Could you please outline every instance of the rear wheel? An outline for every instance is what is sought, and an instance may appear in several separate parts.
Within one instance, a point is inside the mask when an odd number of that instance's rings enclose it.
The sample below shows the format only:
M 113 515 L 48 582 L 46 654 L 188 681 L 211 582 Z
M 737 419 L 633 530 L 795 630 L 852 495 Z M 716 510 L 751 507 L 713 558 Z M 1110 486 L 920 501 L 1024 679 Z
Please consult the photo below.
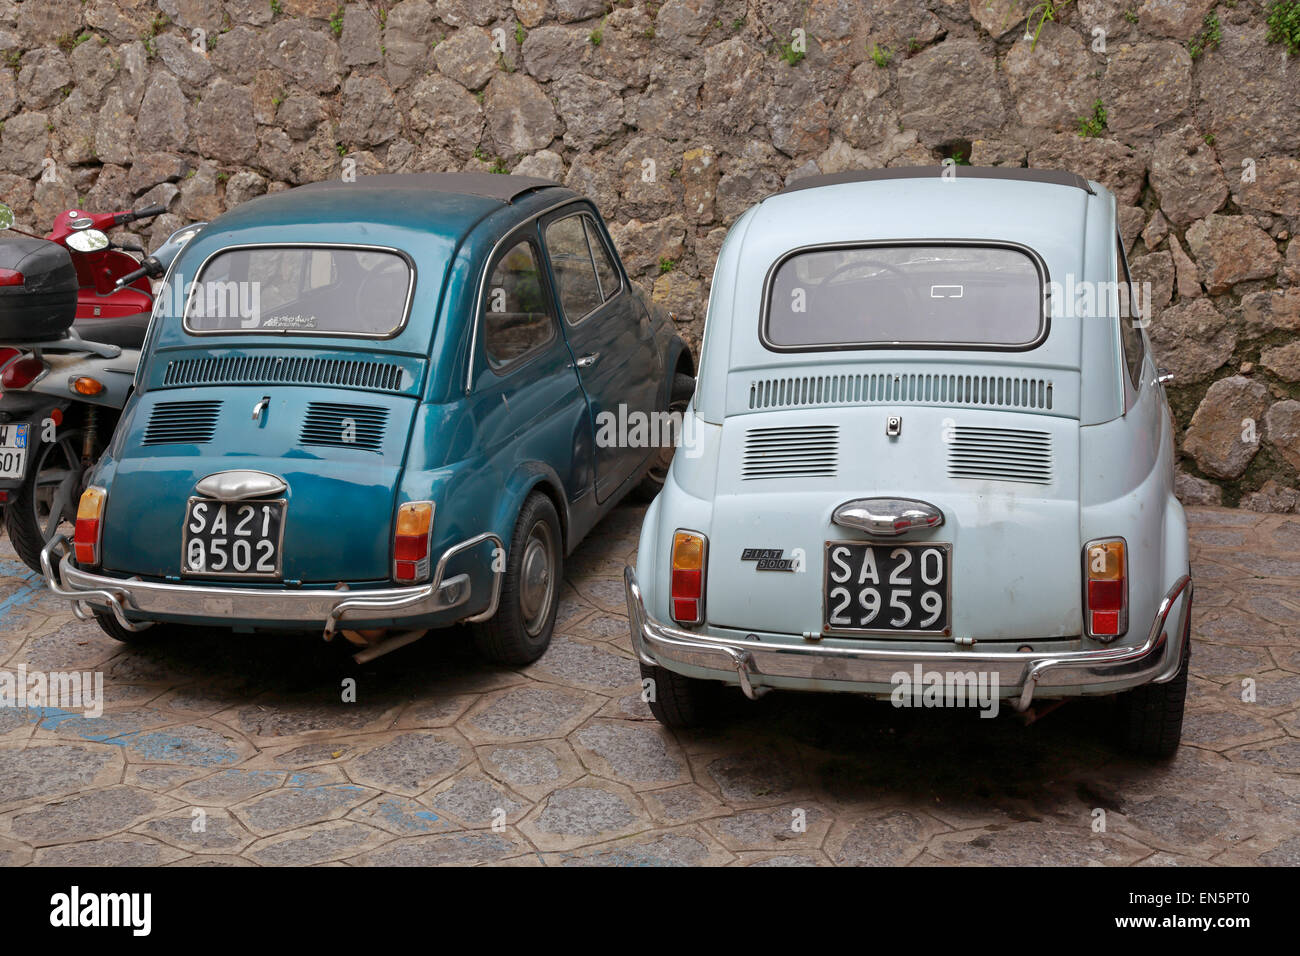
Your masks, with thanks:
M 563 553 L 560 523 L 554 505 L 545 494 L 534 492 L 525 501 L 512 536 L 499 606 L 493 618 L 475 626 L 475 640 L 481 653 L 494 662 L 508 666 L 522 666 L 537 660 L 549 646 L 558 605 L 563 566 Z
M 716 682 L 689 678 L 660 666 L 641 663 L 640 668 L 648 705 L 655 718 L 662 724 L 671 728 L 687 728 L 696 727 L 704 723 L 712 716 L 719 686 Z
M 74 429 L 57 433 L 54 442 L 39 442 L 34 449 L 35 459 L 25 480 L 13 493 L 5 509 L 4 521 L 11 542 L 20 559 L 34 571 L 41 572 L 39 556 L 45 544 L 61 531 L 71 533 L 83 477 L 82 454 L 82 431 Z
M 1118 694 L 1116 718 L 1118 734 L 1125 749 L 1144 757 L 1159 759 L 1172 757 L 1180 744 L 1189 672 L 1191 607 L 1189 607 L 1184 631 L 1183 654 L 1179 669 L 1173 679 L 1163 684 L 1147 684 Z
M 633 491 L 634 497 L 644 501 L 649 501 L 656 497 L 663 488 L 675 451 L 675 446 L 670 445 L 656 449 L 655 457 L 645 475 Z M 679 423 L 689 405 L 695 389 L 695 379 L 691 376 L 680 372 L 673 375 L 668 412 L 678 414 Z
M 97 609 L 92 609 L 96 622 L 106 635 L 122 643 L 137 645 L 154 642 L 166 636 L 173 626 L 165 624 L 155 624 L 140 631 L 132 631 L 124 628 L 111 612 Z

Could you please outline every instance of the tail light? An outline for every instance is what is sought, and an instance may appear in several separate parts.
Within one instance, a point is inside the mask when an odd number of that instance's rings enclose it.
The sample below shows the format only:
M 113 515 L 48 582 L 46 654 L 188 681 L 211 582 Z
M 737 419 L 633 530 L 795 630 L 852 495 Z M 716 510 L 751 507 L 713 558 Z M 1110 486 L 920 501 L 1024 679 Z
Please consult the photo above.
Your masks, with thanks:
M 430 571 L 429 546 L 434 514 L 434 503 L 427 501 L 403 503 L 399 508 L 394 539 L 394 580 L 404 583 L 416 583 L 428 579 Z
M 1128 622 L 1126 542 L 1121 538 L 1092 540 L 1085 546 L 1086 598 L 1085 618 L 1087 635 L 1102 641 L 1110 641 L 1127 633 Z
M 106 497 L 106 489 L 96 486 L 91 486 L 82 494 L 77 511 L 74 533 L 74 551 L 77 564 L 83 567 L 93 567 L 98 565 L 100 560 L 100 542 L 102 526 L 101 520 Z
M 0 375 L 0 387 L 8 389 L 22 389 L 38 379 L 48 370 L 43 361 L 32 356 L 28 356 L 6 365 Z
M 22 272 L 8 269 L 0 269 L 0 286 L 19 286 L 24 284 L 25 278 Z
M 703 621 L 705 570 L 707 554 L 707 540 L 704 536 L 688 531 L 676 531 L 673 540 L 671 578 L 671 606 L 673 619 L 679 624 L 696 625 Z

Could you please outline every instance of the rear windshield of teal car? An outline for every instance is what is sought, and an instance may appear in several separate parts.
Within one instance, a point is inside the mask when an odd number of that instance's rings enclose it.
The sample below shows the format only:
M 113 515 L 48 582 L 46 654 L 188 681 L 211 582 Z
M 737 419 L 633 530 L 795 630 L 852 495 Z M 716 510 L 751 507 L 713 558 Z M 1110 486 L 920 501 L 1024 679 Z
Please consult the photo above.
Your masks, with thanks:
M 957 244 L 828 246 L 796 252 L 779 263 L 769 280 L 763 342 L 774 350 L 805 350 L 904 347 L 1022 349 L 1037 345 L 1045 336 L 1044 277 L 1036 260 L 1017 247 Z
M 228 249 L 209 258 L 187 295 L 184 328 L 195 334 L 270 333 L 293 335 L 341 335 L 387 338 L 397 333 L 406 321 L 413 273 L 405 257 L 389 250 L 361 247 L 263 246 Z

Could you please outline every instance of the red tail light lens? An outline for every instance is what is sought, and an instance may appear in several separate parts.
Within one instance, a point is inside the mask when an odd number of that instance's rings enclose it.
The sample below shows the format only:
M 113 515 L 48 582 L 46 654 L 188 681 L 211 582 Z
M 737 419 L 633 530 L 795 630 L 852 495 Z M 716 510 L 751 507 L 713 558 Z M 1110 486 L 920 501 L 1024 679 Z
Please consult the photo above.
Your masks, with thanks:
M 1088 543 L 1084 550 L 1086 590 L 1085 624 L 1088 636 L 1104 641 L 1109 641 L 1126 634 L 1128 621 L 1127 596 L 1127 567 L 1126 544 L 1122 538 L 1096 540 Z
M 403 583 L 416 583 L 426 580 L 430 573 L 429 542 L 434 516 L 434 503 L 427 501 L 403 503 L 399 508 L 394 543 L 394 580 Z
M 707 539 L 703 536 L 689 531 L 678 531 L 674 534 L 672 556 L 670 598 L 673 619 L 679 624 L 696 625 L 703 621 L 705 573 L 707 554 Z
M 24 274 L 16 270 L 4 269 L 0 269 L 0 286 L 19 286 L 24 284 L 25 279 Z
M 5 367 L 0 376 L 0 386 L 9 389 L 22 389 L 34 381 L 46 371 L 46 366 L 42 360 L 29 356 L 13 362 Z
M 106 500 L 106 489 L 96 486 L 90 486 L 83 494 L 79 502 L 74 531 L 74 552 L 77 564 L 83 567 L 96 567 L 100 560 L 100 540 L 103 508 Z

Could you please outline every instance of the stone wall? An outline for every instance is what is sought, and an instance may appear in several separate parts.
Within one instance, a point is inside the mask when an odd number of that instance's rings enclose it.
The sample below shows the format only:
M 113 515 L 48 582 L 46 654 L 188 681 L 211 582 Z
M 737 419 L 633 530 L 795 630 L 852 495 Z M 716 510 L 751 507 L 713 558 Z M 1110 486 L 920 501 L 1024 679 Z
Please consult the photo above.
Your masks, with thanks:
M 1268 0 L 1056 0 L 1056 17 L 1027 39 L 1024 0 L 815 0 L 782 4 L 767 0 L 407 0 L 394 4 L 314 0 L 0 0 L 0 192 L 25 227 L 46 230 L 55 212 L 76 205 L 98 210 L 163 201 L 170 211 L 148 229 L 151 242 L 188 220 L 211 217 L 258 194 L 353 171 L 358 174 L 450 169 L 507 170 L 556 178 L 593 197 L 607 215 L 630 271 L 677 315 L 687 338 L 697 345 L 710 270 L 728 224 L 757 199 L 808 172 L 939 162 L 1066 168 L 1104 182 L 1117 194 L 1134 271 L 1155 290 L 1152 343 L 1174 373 L 1184 498 L 1296 511 L 1300 468 L 1300 245 L 1289 240 L 1300 224 L 1300 59 L 1269 39 Z

